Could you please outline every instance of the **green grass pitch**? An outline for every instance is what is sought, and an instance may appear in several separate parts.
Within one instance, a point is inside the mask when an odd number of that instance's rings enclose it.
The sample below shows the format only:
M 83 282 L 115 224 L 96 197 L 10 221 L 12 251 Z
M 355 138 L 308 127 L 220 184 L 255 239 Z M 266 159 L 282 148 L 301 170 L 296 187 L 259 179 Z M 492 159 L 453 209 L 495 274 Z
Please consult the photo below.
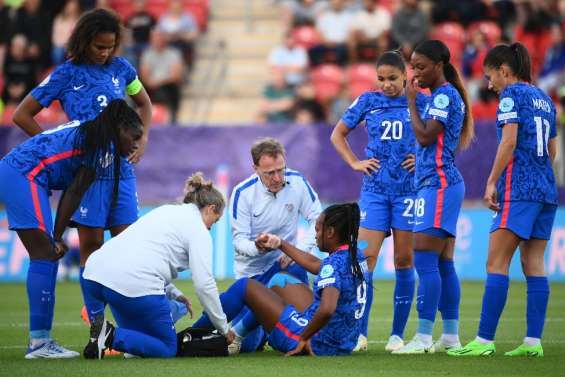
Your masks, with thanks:
M 552 376 L 565 375 L 565 367 L 558 362 L 565 353 L 565 284 L 552 283 L 549 307 L 543 342 L 545 357 L 538 359 L 513 359 L 503 356 L 503 352 L 511 349 L 520 344 L 525 332 L 525 283 L 512 282 L 508 300 L 497 334 L 497 354 L 488 358 L 452 358 L 442 354 L 414 356 L 394 356 L 384 352 L 384 344 L 388 337 L 391 324 L 392 296 L 393 282 L 375 281 L 375 301 L 372 307 L 369 338 L 369 351 L 348 357 L 302 357 L 286 358 L 274 351 L 242 355 L 226 358 L 172 359 L 167 360 L 149 359 L 131 359 L 125 360 L 120 357 L 109 357 L 102 360 L 27 360 L 23 358 L 27 341 L 27 303 L 25 286 L 21 284 L 0 284 L 0 376 L 143 376 L 147 377 L 174 376 L 216 376 L 237 377 L 264 376 L 268 377 L 283 376 L 291 377 L 314 376 L 340 377 L 347 376 L 509 376 L 521 377 L 537 375 Z M 88 329 L 78 317 L 82 302 L 78 283 L 63 283 L 58 285 L 54 336 L 61 344 L 81 352 L 88 336 Z M 483 282 L 465 282 L 462 286 L 461 321 L 461 338 L 464 343 L 475 337 L 480 312 Z M 201 309 L 190 283 L 182 281 L 177 285 L 190 296 L 197 310 Z M 407 328 L 406 336 L 411 337 L 415 331 L 416 313 L 413 309 Z M 179 322 L 177 329 L 187 327 L 192 321 L 187 318 Z M 436 336 L 441 333 L 441 320 L 437 317 Z M 220 290 L 225 289 L 230 282 L 220 282 Z

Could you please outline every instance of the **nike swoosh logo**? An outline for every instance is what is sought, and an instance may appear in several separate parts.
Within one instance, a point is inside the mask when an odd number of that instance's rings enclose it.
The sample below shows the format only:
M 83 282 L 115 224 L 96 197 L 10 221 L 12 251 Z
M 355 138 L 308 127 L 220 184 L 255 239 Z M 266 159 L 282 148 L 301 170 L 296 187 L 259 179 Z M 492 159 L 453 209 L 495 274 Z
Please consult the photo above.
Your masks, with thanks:
M 259 214 L 253 214 L 253 217 L 258 217 L 261 215 Z
M 381 109 L 376 109 L 369 112 L 371 113 L 371 114 L 382 111 Z
M 418 225 L 423 224 L 423 222 L 413 221 L 408 221 L 408 224 L 411 225 Z
M 74 91 L 75 90 L 78 90 L 82 88 L 83 86 L 84 88 L 84 83 L 83 85 L 77 86 L 73 86 Z

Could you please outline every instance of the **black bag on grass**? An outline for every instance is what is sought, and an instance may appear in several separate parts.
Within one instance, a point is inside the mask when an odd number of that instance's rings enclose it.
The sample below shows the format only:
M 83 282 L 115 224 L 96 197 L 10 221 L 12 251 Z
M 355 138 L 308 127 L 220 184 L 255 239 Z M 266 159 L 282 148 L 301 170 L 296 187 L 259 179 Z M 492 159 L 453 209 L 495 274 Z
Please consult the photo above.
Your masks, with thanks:
M 189 327 L 177 334 L 177 357 L 205 357 L 228 356 L 228 346 L 226 338 L 215 331 L 207 329 Z

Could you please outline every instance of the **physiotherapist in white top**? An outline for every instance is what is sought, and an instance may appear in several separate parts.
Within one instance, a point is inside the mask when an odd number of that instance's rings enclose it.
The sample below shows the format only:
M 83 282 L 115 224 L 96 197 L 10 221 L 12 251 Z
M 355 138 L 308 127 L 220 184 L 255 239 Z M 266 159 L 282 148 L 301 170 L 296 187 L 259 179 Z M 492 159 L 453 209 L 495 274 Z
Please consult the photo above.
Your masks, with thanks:
M 142 357 L 175 357 L 177 349 L 176 334 L 167 297 L 183 295 L 170 283 L 182 271 L 190 268 L 195 291 L 214 327 L 232 343 L 234 334 L 229 327 L 220 303 L 218 291 L 212 272 L 213 254 L 212 239 L 209 230 L 222 214 L 225 204 L 223 196 L 210 182 L 206 182 L 201 174 L 197 173 L 188 179 L 182 204 L 165 205 L 155 209 L 139 219 L 119 235 L 106 243 L 89 258 L 85 267 L 84 276 L 86 284 L 85 303 L 91 320 L 90 339 L 84 350 L 84 358 L 102 358 L 106 347 Z M 117 324 L 115 328 L 104 317 L 105 304 L 111 305 Z
M 290 261 L 280 250 L 270 251 L 258 246 L 255 240 L 258 235 L 264 233 L 274 234 L 300 249 L 311 252 L 316 246 L 315 235 L 315 223 L 321 212 L 321 205 L 317 195 L 305 178 L 299 172 L 286 168 L 285 149 L 280 142 L 272 138 L 264 138 L 256 141 L 251 148 L 251 153 L 255 174 L 236 186 L 231 195 L 229 212 L 231 217 L 235 255 L 235 278 L 250 277 L 265 283 L 277 272 L 286 270 L 307 283 L 306 271 L 296 264 L 289 265 Z M 310 224 L 302 240 L 297 243 L 297 234 L 300 215 Z

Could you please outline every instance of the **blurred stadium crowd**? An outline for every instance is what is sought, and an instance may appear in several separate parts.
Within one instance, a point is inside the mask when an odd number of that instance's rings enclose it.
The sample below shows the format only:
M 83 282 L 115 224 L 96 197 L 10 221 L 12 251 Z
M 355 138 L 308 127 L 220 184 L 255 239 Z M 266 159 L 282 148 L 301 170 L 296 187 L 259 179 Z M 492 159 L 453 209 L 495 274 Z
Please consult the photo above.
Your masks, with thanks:
M 486 82 L 482 76 L 482 61 L 489 48 L 501 42 L 520 41 L 528 48 L 533 60 L 533 74 L 538 85 L 553 97 L 556 103 L 565 105 L 565 0 L 266 0 L 278 7 L 284 31 L 279 45 L 273 47 L 266 63 L 270 68 L 271 78 L 264 88 L 257 116 L 257 123 L 335 123 L 354 98 L 365 91 L 374 89 L 376 78 L 375 61 L 384 50 L 397 49 L 408 59 L 414 46 L 427 38 L 440 39 L 449 46 L 454 65 L 462 72 L 473 101 L 473 113 L 476 120 L 489 120 L 494 118 L 497 106 L 496 96 L 486 88 Z M 126 29 L 119 54 L 126 56 L 136 68 L 156 107 L 154 116 L 156 121 L 167 119 L 175 124 L 184 85 L 189 85 L 187 78 L 196 58 L 195 45 L 206 30 L 214 0 L 0 0 L 0 62 L 2 67 L 0 117 L 0 124 L 10 124 L 13 111 L 21 99 L 50 72 L 53 67 L 65 60 L 65 44 L 82 11 L 95 7 L 109 7 L 121 14 Z M 45 124 L 63 122 L 66 117 L 56 105 L 38 114 L 39 122 Z

